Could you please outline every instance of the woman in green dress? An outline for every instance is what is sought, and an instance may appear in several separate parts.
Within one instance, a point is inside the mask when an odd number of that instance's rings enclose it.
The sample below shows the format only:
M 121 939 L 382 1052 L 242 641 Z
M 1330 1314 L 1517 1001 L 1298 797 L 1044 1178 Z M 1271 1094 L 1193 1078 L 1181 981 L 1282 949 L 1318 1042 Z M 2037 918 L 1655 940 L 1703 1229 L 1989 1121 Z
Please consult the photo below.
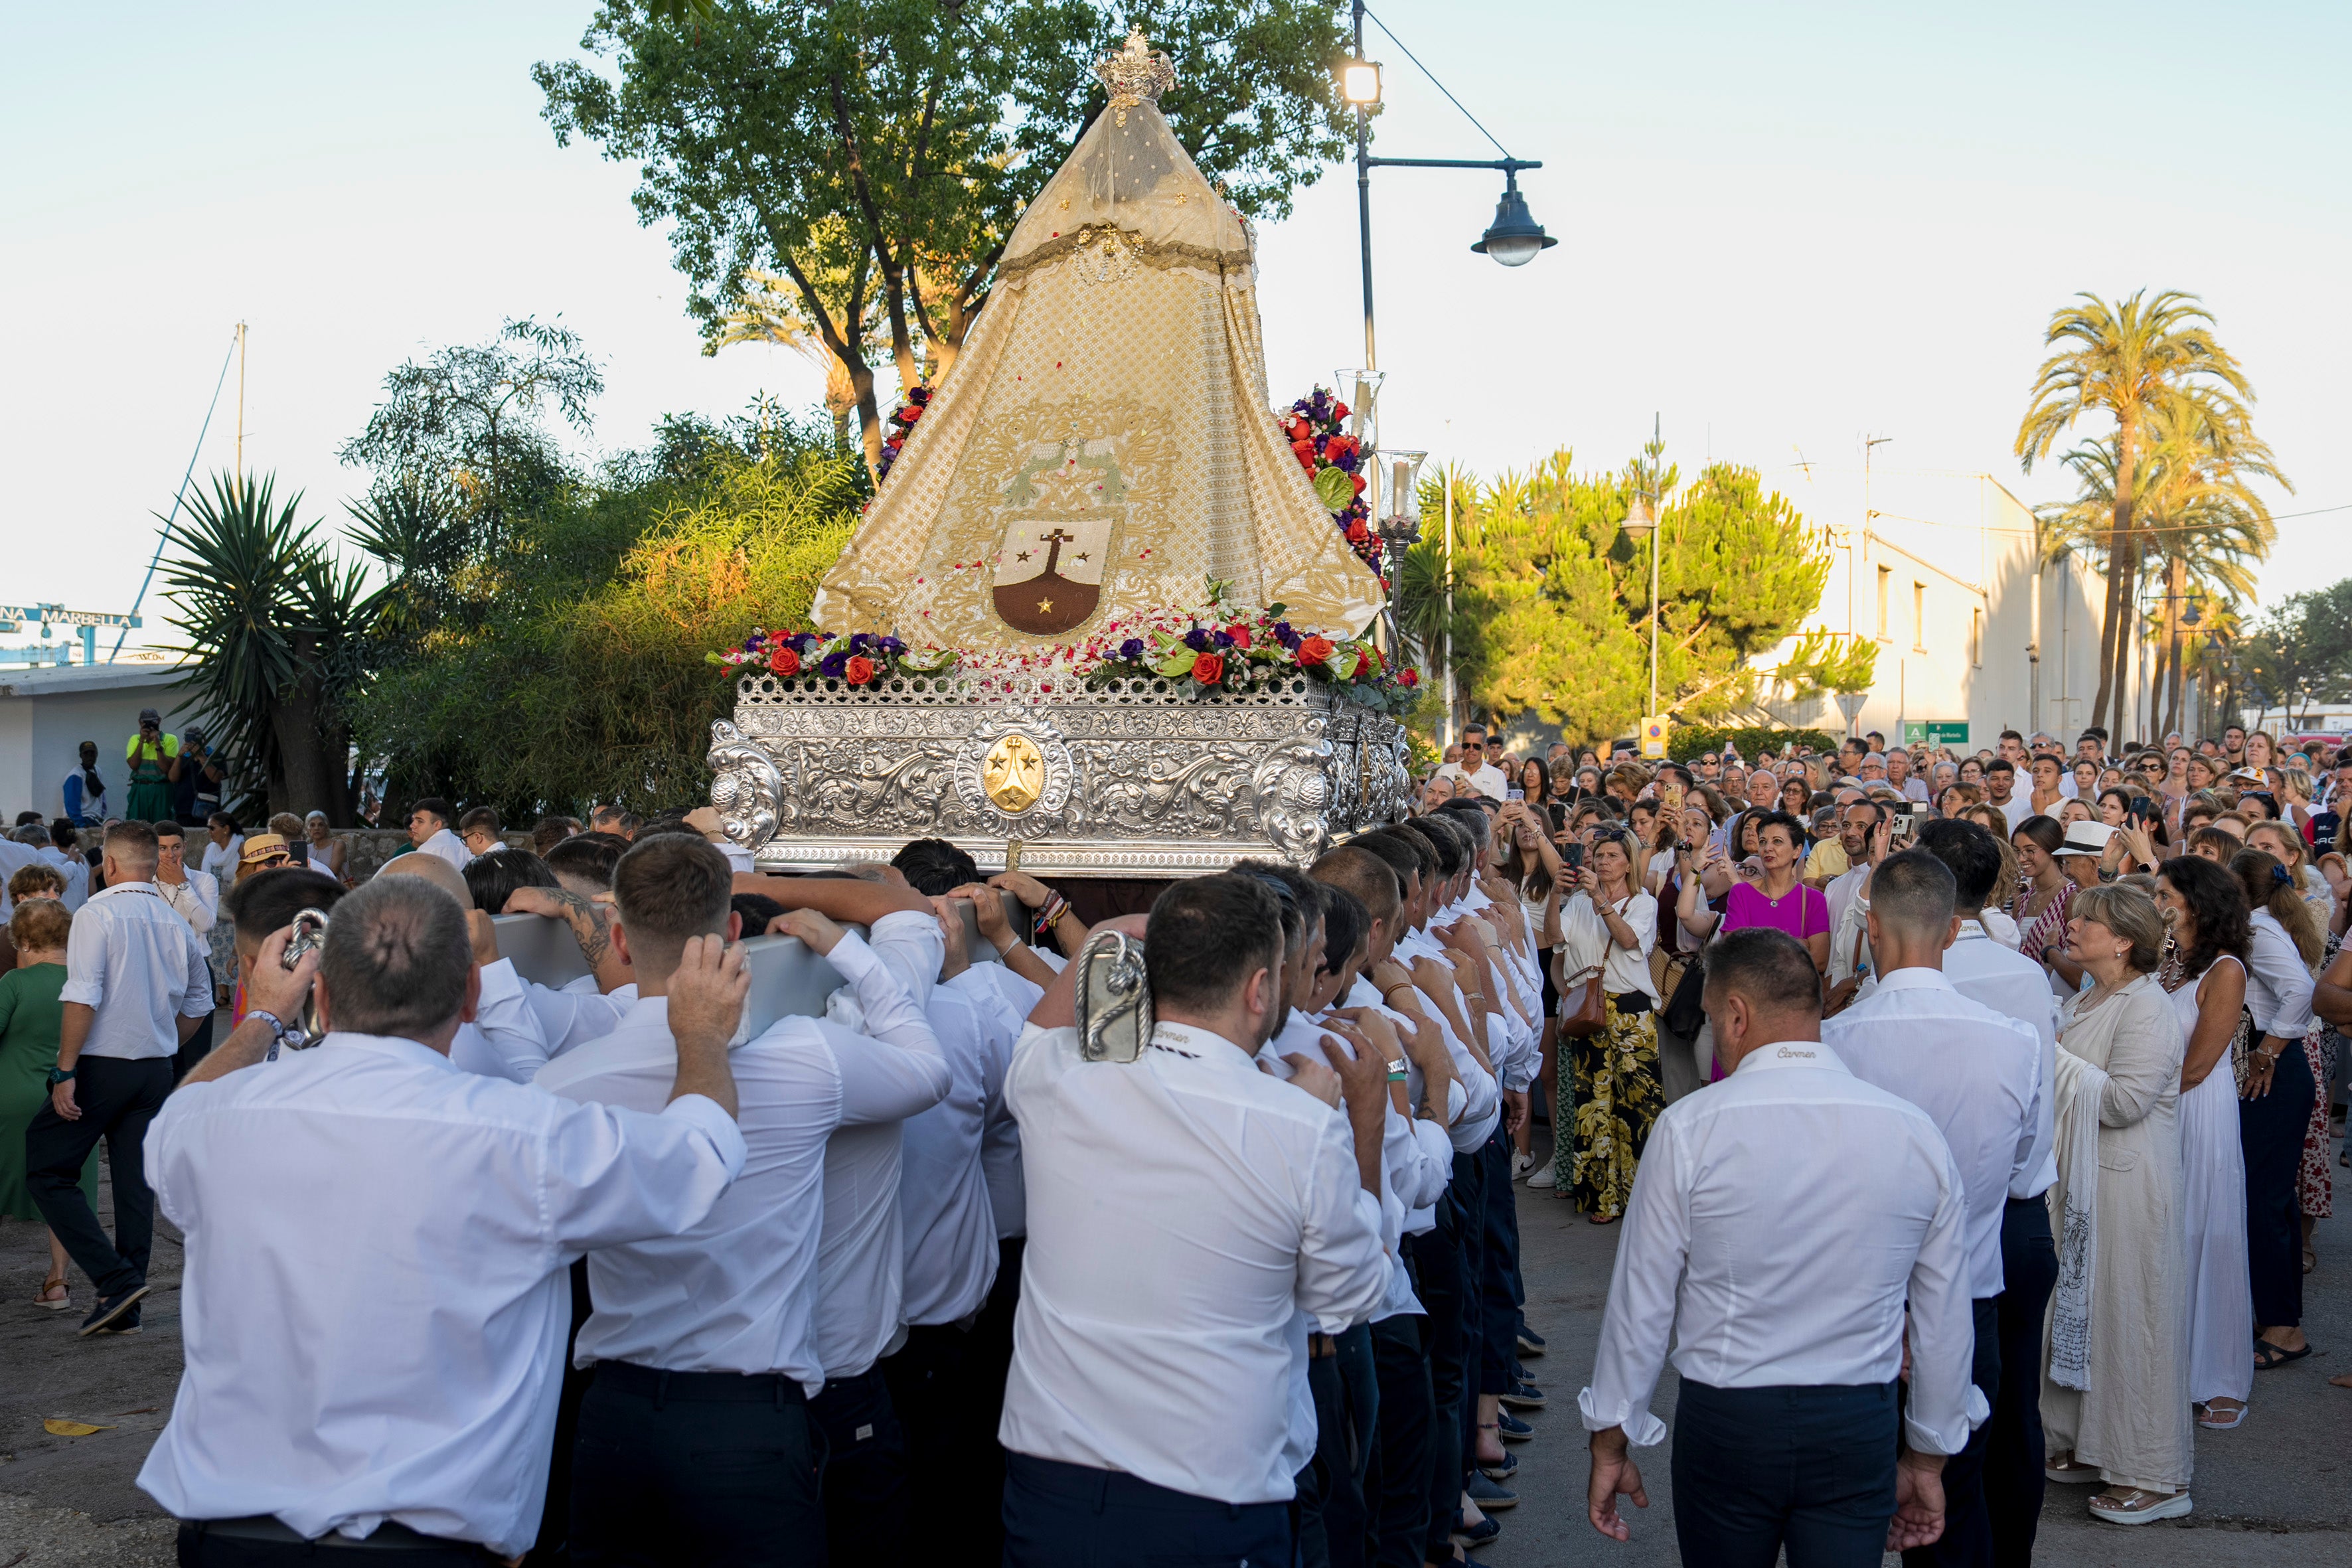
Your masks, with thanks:
M 34 1116 L 51 1098 L 47 1077 L 58 1058 L 62 1016 L 61 990 L 66 979 L 66 947 L 73 916 L 55 899 L 28 899 L 18 903 L 8 927 L 17 952 L 17 968 L 0 977 L 0 1217 L 19 1220 L 39 1220 L 26 1183 L 25 1132 Z M 34 1305 L 63 1310 L 72 1305 L 66 1281 L 66 1253 L 53 1234 L 49 1237 L 50 1268 Z M 84 1194 L 96 1208 L 98 1152 L 94 1148 L 81 1175 Z

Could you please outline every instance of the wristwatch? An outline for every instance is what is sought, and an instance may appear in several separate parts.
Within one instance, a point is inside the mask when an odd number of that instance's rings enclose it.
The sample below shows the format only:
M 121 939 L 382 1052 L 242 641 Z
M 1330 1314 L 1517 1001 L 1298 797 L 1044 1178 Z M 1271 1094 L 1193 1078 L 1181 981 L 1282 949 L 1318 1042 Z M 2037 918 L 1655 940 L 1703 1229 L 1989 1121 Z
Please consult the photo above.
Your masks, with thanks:
M 75 1079 L 77 1076 L 77 1069 L 60 1069 L 53 1065 L 47 1071 L 47 1083 L 52 1086 Z

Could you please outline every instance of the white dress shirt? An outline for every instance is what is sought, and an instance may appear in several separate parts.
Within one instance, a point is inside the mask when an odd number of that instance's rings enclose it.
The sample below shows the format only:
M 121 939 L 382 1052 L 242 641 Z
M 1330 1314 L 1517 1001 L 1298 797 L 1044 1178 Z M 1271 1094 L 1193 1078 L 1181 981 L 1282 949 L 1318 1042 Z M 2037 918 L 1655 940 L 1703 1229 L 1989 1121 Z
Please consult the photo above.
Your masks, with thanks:
M 1074 1028 L 1027 1028 L 1014 1054 L 1007 1096 L 1023 1126 L 1030 1230 L 1000 1436 L 1008 1450 L 1129 1475 L 1181 1492 L 1235 1505 L 1289 1500 L 1294 1475 L 1283 1464 L 1289 1426 L 1290 1331 L 1301 1311 L 1320 1321 L 1358 1321 L 1381 1302 L 1389 1283 L 1377 1200 L 1358 1183 L 1351 1130 L 1342 1112 L 1259 1073 L 1249 1053 L 1206 1030 L 1162 1022 L 1136 1063 L 1082 1062 Z
M 902 1167 L 902 1119 L 884 1119 L 837 1128 L 825 1146 L 814 1343 L 827 1379 L 859 1375 L 903 1342 L 903 1228 L 898 1202 Z M 849 931 L 838 941 L 828 961 L 845 978 L 865 1033 L 919 1060 L 926 1108 L 949 1092 L 950 1072 L 921 1003 L 909 994 L 901 973 L 885 962 L 879 950 Z M 920 917 L 932 944 L 929 973 L 936 977 L 943 944 L 933 917 Z M 887 921 L 876 921 L 874 931 L 879 937 Z M 828 1017 L 842 1016 L 829 1002 Z
M 235 874 L 239 864 L 244 839 L 243 834 L 234 834 L 226 846 L 214 843 L 207 837 L 199 863 L 199 868 L 215 878 L 216 881 L 226 880 L 233 885 Z
M 32 866 L 48 864 L 45 850 L 0 836 L 0 920 L 7 919 L 14 907 L 6 891 L 6 884 L 16 872 Z
M 1956 1454 L 1989 1408 L 1970 1382 L 1973 1340 L 1963 1180 L 1933 1120 L 1916 1107 L 1853 1077 L 1832 1051 L 1816 1042 L 1788 1042 L 1752 1049 L 1727 1079 L 1666 1107 L 1654 1125 L 1624 1219 L 1591 1381 L 1578 1399 L 1587 1430 L 1622 1426 L 1633 1445 L 1655 1445 L 1667 1430 L 1649 1407 L 1671 1335 L 1681 1376 L 1714 1387 L 1866 1385 L 1894 1382 L 1901 1366 L 1907 1298 L 1912 1358 L 1906 1429 L 1912 1448 Z
M 898 1120 L 929 1101 L 938 1076 L 932 1060 L 817 1018 L 790 1016 L 730 1053 L 747 1155 L 736 1182 L 692 1230 L 593 1251 L 588 1260 L 594 1310 L 578 1335 L 573 1358 L 583 1367 L 603 1359 L 667 1370 L 783 1374 L 814 1398 L 824 1382 L 813 1337 L 825 1142 L 841 1124 Z M 667 1100 L 677 1058 L 664 996 L 638 999 L 618 1027 L 545 1066 L 535 1083 L 565 1098 L 654 1111 Z
M 1423 1007 L 1444 1038 L 1454 1071 L 1468 1092 L 1468 1106 L 1447 1130 L 1454 1150 L 1467 1154 L 1483 1147 L 1501 1119 L 1500 1082 L 1467 1049 L 1436 1006 L 1424 1001 Z M 1428 957 L 1449 970 L 1454 967 L 1452 957 L 1423 931 L 1406 931 L 1395 946 L 1396 960 L 1409 969 L 1414 957 Z
M 1966 1237 L 1970 1296 L 1987 1300 L 2003 1290 L 2000 1227 L 2008 1193 L 2029 1173 L 2040 1117 L 2041 1042 L 2030 1026 L 1962 995 L 1938 969 L 1907 967 L 1883 974 L 1870 996 L 1822 1024 L 1822 1037 L 1853 1075 L 1916 1106 L 1934 1119 L 1962 1176 L 1967 1198 Z
M 554 989 L 530 980 L 523 982 L 525 994 L 548 1049 L 548 1060 L 556 1059 L 585 1042 L 611 1032 L 638 997 L 635 982 L 617 987 L 610 994 L 599 994 L 593 974 Z
M 998 1240 L 1026 1236 L 1025 1196 L 1019 1129 L 1003 1093 L 1005 1072 L 1000 1072 L 985 1110 L 982 1164 Z M 1001 963 L 976 963 L 946 984 L 964 992 L 979 1008 L 992 1054 L 1001 1055 L 1008 1072 L 1013 1049 L 1044 990 Z
M 2293 941 L 2267 909 L 2254 910 L 2251 918 L 2246 1005 L 2261 1033 L 2298 1043 L 2315 1021 L 2313 1010 L 2314 980 Z
M 91 1058 L 138 1059 L 173 1057 L 178 1048 L 177 1017 L 204 1017 L 214 1009 L 205 947 L 150 881 L 116 882 L 92 896 L 73 920 L 67 950 L 68 980 L 60 991 L 61 1001 L 91 1006 L 96 1012 L 80 1055 Z
M 1859 895 L 1862 885 L 1871 868 L 1866 858 L 1850 865 L 1847 870 L 1832 879 L 1823 888 L 1830 929 L 1833 933 L 1837 931 L 1848 909 Z M 1833 938 L 1832 956 L 1839 952 L 1841 947 Z M 1851 948 L 1849 944 L 1845 951 L 1850 957 Z
M 1491 763 L 1483 763 L 1475 769 L 1465 772 L 1459 763 L 1449 763 L 1440 766 L 1434 776 L 1444 777 L 1465 785 L 1490 799 L 1499 802 L 1506 799 L 1508 783 L 1502 770 Z
M 1423 1235 L 1435 1227 L 1434 1205 L 1451 1181 L 1454 1152 L 1449 1128 L 1466 1114 L 1471 1096 L 1465 1080 L 1458 1075 L 1449 1081 L 1443 1121 L 1412 1117 L 1411 1132 L 1422 1150 L 1422 1179 L 1399 1178 L 1398 1193 L 1407 1210 L 1402 1230 L 1406 1235 Z M 1370 981 L 1360 973 L 1345 1000 L 1349 1006 L 1380 1012 L 1402 1032 L 1412 1026 L 1405 1015 L 1387 1005 Z M 1407 1103 L 1419 1106 L 1426 1101 L 1426 1080 L 1421 1067 L 1407 1054 Z M 1386 1306 L 1374 1314 L 1374 1321 L 1391 1314 Z M 1494 1094 L 1492 1079 L 1486 1079 L 1486 1093 Z M 1450 1047 L 1449 1060 L 1455 1059 Z
M 462 872 L 477 857 L 454 832 L 445 826 L 412 851 L 433 856 L 445 861 Z
M 2057 1004 L 2040 965 L 1989 935 L 1980 921 L 1964 921 L 1958 940 L 1944 952 L 1944 976 L 1963 997 L 2023 1023 L 2034 1032 L 2039 1042 L 2034 1140 L 2022 1173 L 2012 1184 L 2008 1196 L 2018 1199 L 2042 1196 L 2056 1181 L 2055 1134 Z M 1871 988 L 1868 983 L 1857 992 L 1858 999 L 1867 997 Z
M 904 1119 L 898 1203 L 902 1230 L 902 1322 L 910 1325 L 949 1325 L 971 1316 L 983 1305 L 995 1276 L 998 1259 L 996 1227 L 982 1159 L 989 1106 L 1002 1101 L 1003 1084 L 1015 1035 L 989 1023 L 967 990 L 950 983 L 934 986 L 926 1013 L 950 1071 L 947 1096 Z
M 498 1079 L 467 1074 L 415 1040 L 332 1033 L 318 1047 L 174 1091 L 151 1125 L 145 1170 L 163 1213 L 186 1234 L 182 1309 L 185 1363 L 169 1424 L 149 1455 L 138 1482 L 170 1514 L 194 1520 L 273 1515 L 303 1535 L 368 1535 L 384 1520 L 515 1555 L 533 1543 L 541 1513 L 570 1313 L 567 1267 L 584 1251 L 684 1231 L 700 1222 L 744 1162 L 744 1142 L 733 1121 L 708 1098 L 682 1096 L 656 1117 L 572 1102 Z
M 218 920 L 218 884 L 215 878 L 201 870 L 184 869 L 183 881 L 178 883 L 154 882 L 156 891 L 172 910 L 189 924 L 192 931 L 200 937 L 209 935 Z
M 50 846 L 37 851 L 45 862 L 58 871 L 66 883 L 61 900 L 69 911 L 79 910 L 89 897 L 89 864 L 82 857 Z
M 480 968 L 481 986 L 475 1019 L 458 1026 L 448 1057 L 462 1070 L 528 1084 L 549 1058 L 543 1033 L 524 993 L 524 984 L 509 960 L 501 959 Z

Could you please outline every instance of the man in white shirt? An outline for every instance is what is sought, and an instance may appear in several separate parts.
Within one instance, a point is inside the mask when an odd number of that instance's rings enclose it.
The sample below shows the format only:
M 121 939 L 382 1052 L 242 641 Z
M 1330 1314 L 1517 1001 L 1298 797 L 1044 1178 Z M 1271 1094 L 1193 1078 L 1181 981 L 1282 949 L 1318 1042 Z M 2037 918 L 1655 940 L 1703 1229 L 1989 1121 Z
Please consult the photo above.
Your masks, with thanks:
M 1997 757 L 1984 766 L 1984 775 L 1987 802 L 2001 809 L 2011 833 L 2025 815 L 2023 793 L 2017 788 L 2016 768 L 2004 757 Z
M 1885 781 L 1909 800 L 1924 804 L 1930 798 L 1927 783 L 1913 773 L 1911 755 L 1906 751 L 1898 749 L 1887 752 L 1885 759 Z
M 1865 798 L 1841 808 L 1839 815 L 1839 843 L 1848 858 L 1848 868 L 1829 881 L 1824 889 L 1830 929 L 1834 932 L 1870 872 L 1874 849 L 1883 849 L 1878 827 L 1889 818 L 1887 807 Z M 1833 952 L 1833 959 L 1843 956 Z
M 153 824 L 158 838 L 158 861 L 154 885 L 160 897 L 185 921 L 210 955 L 209 936 L 218 921 L 219 888 L 215 877 L 186 867 L 184 829 L 179 822 L 168 819 Z M 174 1080 L 180 1079 L 210 1050 L 216 1019 L 208 1014 L 174 1055 Z M 217 987 L 218 976 L 213 976 L 207 964 L 208 984 Z
M 729 1056 L 747 1154 L 740 1178 L 691 1230 L 598 1250 L 588 1257 L 594 1310 L 578 1334 L 573 1360 L 593 1377 L 581 1407 L 571 1482 L 570 1548 L 576 1561 L 822 1562 L 826 1548 L 815 1439 L 807 1403 L 824 1383 L 814 1337 L 825 1142 L 840 1125 L 905 1117 L 931 1103 L 945 1086 L 945 1068 L 919 1015 L 865 942 L 818 915 L 793 913 L 792 930 L 857 986 L 870 1036 L 814 1017 L 785 1017 Z M 672 833 L 645 837 L 618 862 L 613 889 L 619 916 L 610 932 L 636 973 L 637 998 L 616 1027 L 542 1068 L 536 1085 L 564 1098 L 650 1112 L 661 1106 L 676 1060 L 668 1020 L 670 980 L 689 941 L 739 935 L 741 920 L 730 910 L 732 870 L 724 854 L 695 837 Z
M 1509 784 L 1501 769 L 1486 760 L 1486 732 L 1483 727 L 1475 724 L 1465 727 L 1461 761 L 1441 764 L 1434 776 L 1455 780 L 1458 787 L 1470 789 L 1498 802 L 1506 799 Z
M 406 826 L 414 852 L 434 855 L 461 872 L 475 856 L 450 828 L 453 809 L 447 801 L 436 797 L 426 797 L 413 803 Z
M 1288 1084 L 1259 1072 L 1253 1058 L 1278 1017 L 1284 958 L 1275 897 L 1257 880 L 1223 873 L 1174 883 L 1156 902 L 1143 939 L 1157 1026 L 1138 1061 L 1083 1061 L 1071 1010 L 1076 964 L 1041 1001 L 1014 1054 L 1007 1098 L 1023 1128 L 1030 1237 L 1001 1436 L 1007 1452 L 1005 1562 L 1014 1568 L 1073 1568 L 1156 1552 L 1184 1562 L 1290 1562 L 1290 1333 L 1297 1314 L 1342 1322 L 1362 1320 L 1383 1300 L 1390 1278 L 1379 1218 L 1385 1087 L 1372 1057 L 1328 1053 L 1349 1075 L 1345 1099 L 1334 1069 L 1297 1058 Z
M 1822 1037 L 1856 1077 L 1913 1103 L 1935 1120 L 1961 1173 L 1967 1194 L 1966 1238 L 1975 1337 L 1971 1380 L 1990 1407 L 1999 1396 L 2001 1376 L 1996 1300 L 2003 1288 L 2000 1240 L 2003 1211 L 2011 1187 L 2025 1177 L 2035 1141 L 2042 1046 L 2032 1027 L 1961 995 L 1942 973 L 1943 952 L 1958 937 L 1955 876 L 1940 858 L 1920 848 L 1887 857 L 1874 873 L 1866 923 L 1878 973 L 1871 994 L 1822 1025 Z M 1935 1543 L 1914 1553 L 1918 1563 L 1990 1564 L 1994 1554 L 1981 1479 L 1989 1423 L 1945 1466 L 1946 1528 Z
M 479 994 L 463 908 L 439 889 L 398 877 L 373 880 L 339 903 L 316 964 L 318 1005 L 329 1032 L 314 1048 L 270 1051 L 301 1006 L 315 961 L 306 955 L 286 984 L 282 931 L 258 955 L 250 994 L 268 998 L 186 1081 L 154 1122 L 148 1152 L 165 1213 L 185 1232 L 185 1368 L 171 1420 L 139 1476 L 142 1487 L 183 1521 L 182 1563 L 316 1563 L 314 1542 L 330 1533 L 415 1551 L 405 1561 L 452 1564 L 521 1554 L 539 1527 L 568 1316 L 567 1268 L 584 1251 L 679 1234 L 702 1222 L 745 1162 L 727 1051 L 748 985 L 740 958 L 709 938 L 688 943 L 668 988 L 677 1068 L 659 1115 L 571 1102 L 529 1087 L 457 1070 L 445 1053 Z
M 1678 1544 L 1685 1563 L 1770 1563 L 1784 1545 L 1792 1564 L 1876 1564 L 1882 1550 L 1927 1545 L 1941 1532 L 1943 1457 L 1962 1450 L 1985 1405 L 1969 1383 L 1972 1342 L 1964 1183 L 1941 1134 L 1925 1111 L 1856 1079 L 1821 1040 L 1819 978 L 1805 950 L 1783 932 L 1750 927 L 1709 947 L 1704 1002 L 1727 1079 L 1668 1106 L 1654 1126 L 1623 1225 L 1592 1377 L 1578 1402 L 1592 1443 L 1588 1517 L 1601 1534 L 1628 1539 L 1617 1496 L 1648 1504 L 1628 1443 L 1655 1445 L 1667 1430 L 1649 1407 L 1671 1338 L 1680 1381 L 1673 1463 Z M 1905 1359 L 1908 1304 L 1908 1403 L 1898 1417 L 1897 1376 Z
M 2003 1284 L 1997 1304 L 2000 1387 L 1986 1428 L 1983 1482 L 1995 1562 L 2030 1562 L 2045 1492 L 2045 1445 L 2040 1411 L 2042 1337 L 2047 1304 L 2058 1269 L 2046 1194 L 2055 1181 L 2056 1004 L 2039 965 L 1990 936 L 1979 918 L 2000 881 L 2000 852 L 1991 835 L 1973 823 L 1937 821 L 1924 826 L 1918 845 L 1946 863 L 1955 876 L 1958 936 L 1943 954 L 1942 972 L 1960 995 L 2022 1024 L 2038 1038 L 2037 1107 L 2032 1146 L 2006 1194 L 2000 1231 Z
M 79 1331 L 127 1331 L 137 1327 L 152 1241 L 154 1201 L 141 1154 L 148 1129 L 173 1086 L 173 1057 L 214 1007 L 202 943 L 156 890 L 157 837 L 146 822 L 119 822 L 108 829 L 102 845 L 106 887 L 75 916 L 69 939 L 58 1064 L 48 1074 L 50 1100 L 35 1114 L 25 1133 L 26 1184 L 49 1228 L 93 1283 L 99 1300 Z M 79 1184 L 83 1165 L 101 1135 L 108 1140 L 116 1232 L 110 1243 Z
M 0 920 L 5 920 L 13 911 L 13 904 L 6 891 L 6 883 L 18 871 L 33 866 L 50 864 L 41 848 L 17 840 L 11 832 L 0 831 Z

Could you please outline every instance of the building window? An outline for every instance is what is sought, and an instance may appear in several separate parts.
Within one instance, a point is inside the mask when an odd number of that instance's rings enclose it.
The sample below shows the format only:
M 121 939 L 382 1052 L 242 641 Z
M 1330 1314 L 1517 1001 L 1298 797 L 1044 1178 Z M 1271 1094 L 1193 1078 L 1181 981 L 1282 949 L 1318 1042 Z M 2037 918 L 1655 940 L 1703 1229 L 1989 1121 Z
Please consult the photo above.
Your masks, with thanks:
M 1926 617 L 1925 584 L 1915 581 L 1912 585 L 1912 603 L 1915 637 L 1914 650 L 1923 652 L 1927 651 L 1925 640 L 1925 623 Z
M 1981 607 L 1971 608 L 1969 652 L 1970 666 L 1981 668 L 1982 663 L 1982 636 L 1984 613 Z
M 1889 639 L 1889 606 L 1891 569 L 1881 565 L 1876 572 L 1876 636 L 1881 641 Z

